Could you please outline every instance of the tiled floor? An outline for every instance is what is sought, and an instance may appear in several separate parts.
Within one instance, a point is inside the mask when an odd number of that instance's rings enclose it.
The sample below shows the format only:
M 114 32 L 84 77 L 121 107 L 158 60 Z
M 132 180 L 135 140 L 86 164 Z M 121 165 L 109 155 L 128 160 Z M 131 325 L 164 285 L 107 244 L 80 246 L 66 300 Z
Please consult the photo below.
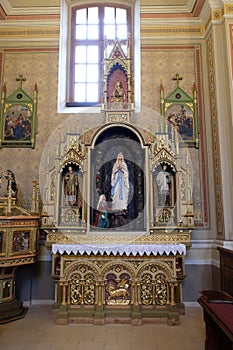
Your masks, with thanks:
M 186 315 L 181 315 L 181 321 L 179 326 L 169 326 L 165 324 L 146 324 L 141 326 L 137 326 L 118 324 L 116 325 L 110 324 L 102 326 L 71 324 L 64 326 L 56 325 L 55 316 L 52 312 L 51 306 L 31 306 L 24 319 L 0 325 L 0 349 L 5 350 L 103 350 L 186 350 L 204 350 L 205 328 L 202 315 L 202 310 L 200 306 L 190 307 L 186 307 Z

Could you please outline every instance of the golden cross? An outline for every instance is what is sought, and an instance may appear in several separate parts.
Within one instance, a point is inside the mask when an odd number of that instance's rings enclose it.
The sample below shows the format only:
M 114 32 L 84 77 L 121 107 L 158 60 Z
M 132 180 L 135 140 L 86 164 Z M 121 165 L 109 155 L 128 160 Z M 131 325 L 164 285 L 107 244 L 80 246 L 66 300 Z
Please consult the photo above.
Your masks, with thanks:
M 184 79 L 182 78 L 184 77 L 180 77 L 178 73 L 177 73 L 175 77 L 172 78 L 172 80 L 176 80 L 177 82 L 177 86 L 179 86 L 179 81 Z
M 16 78 L 16 81 L 20 82 L 20 86 L 22 89 L 22 82 L 25 82 L 26 81 L 26 77 L 25 79 L 21 73 L 19 76 L 19 78 Z

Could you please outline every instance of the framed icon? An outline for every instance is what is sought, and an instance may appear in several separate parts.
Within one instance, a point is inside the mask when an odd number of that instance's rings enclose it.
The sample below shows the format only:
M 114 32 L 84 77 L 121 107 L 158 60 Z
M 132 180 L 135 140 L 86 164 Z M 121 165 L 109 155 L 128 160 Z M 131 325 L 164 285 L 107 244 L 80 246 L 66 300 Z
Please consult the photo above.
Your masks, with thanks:
M 12 233 L 13 237 L 12 238 L 12 242 L 11 253 L 12 255 L 27 254 L 31 253 L 31 233 L 30 231 L 14 230 Z
M 178 132 L 179 136 L 180 144 L 194 146 L 198 148 L 199 144 L 199 129 L 197 113 L 197 94 L 195 84 L 193 90 L 193 97 L 191 97 L 183 90 L 179 86 L 179 81 L 183 79 L 177 74 L 173 80 L 177 80 L 177 88 L 164 99 L 164 91 L 162 85 L 160 89 L 161 95 L 161 112 L 164 119 L 165 130 L 170 136 L 172 139 L 172 132 L 174 131 L 174 127 Z
M 33 98 L 29 96 L 22 88 L 22 82 L 26 80 L 21 74 L 16 80 L 20 82 L 19 88 L 12 93 L 9 97 L 6 97 L 6 87 L 4 84 L 2 91 L 1 105 L 0 134 L 0 147 L 26 147 L 35 148 L 35 136 L 38 131 L 37 112 L 37 97 L 38 91 L 36 83 L 35 85 Z

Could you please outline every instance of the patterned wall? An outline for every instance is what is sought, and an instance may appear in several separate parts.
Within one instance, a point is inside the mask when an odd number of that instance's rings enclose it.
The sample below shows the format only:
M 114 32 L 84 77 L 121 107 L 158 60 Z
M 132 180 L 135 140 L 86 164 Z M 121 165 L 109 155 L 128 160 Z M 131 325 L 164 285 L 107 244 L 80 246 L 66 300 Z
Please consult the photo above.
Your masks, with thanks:
M 0 164 L 4 170 L 10 169 L 15 173 L 17 182 L 19 187 L 19 201 L 24 203 L 31 202 L 31 196 L 32 182 L 33 178 L 38 178 L 41 155 L 48 139 L 55 129 L 66 119 L 71 116 L 57 113 L 58 60 L 58 59 L 58 49 L 7 49 L 0 52 L 0 64 L 2 61 L 2 67 L 0 67 L 1 79 L 1 84 L 6 83 L 8 97 L 19 85 L 15 80 L 21 73 L 27 79 L 23 86 L 24 91 L 33 96 L 34 83 L 38 84 L 38 133 L 36 136 L 36 144 L 35 149 L 31 149 L 19 148 L 15 149 L 5 148 L 0 150 Z M 191 96 L 194 82 L 197 83 L 199 98 L 199 112 L 201 133 L 200 137 L 203 138 L 204 133 L 203 126 L 203 120 L 201 102 L 201 88 L 199 56 L 199 48 L 196 46 L 175 46 L 171 47 L 147 46 L 143 46 L 141 53 L 141 104 L 149 110 L 160 112 L 160 97 L 159 88 L 161 83 L 163 84 L 166 96 L 176 88 L 176 82 L 171 79 L 178 73 L 184 78 L 180 83 L 180 87 Z M 203 208 L 207 208 L 207 197 L 200 192 L 200 183 L 205 187 L 206 180 L 205 175 L 199 167 L 199 163 L 204 164 L 204 150 L 192 148 L 190 153 L 195 173 L 194 194 L 194 201 L 195 217 L 197 225 L 204 226 L 208 225 L 208 210 L 204 211 Z M 3 184 L 1 190 L 1 196 L 4 191 Z M 200 163 L 200 156 L 202 159 Z
M 6 50 L 3 54 L 3 75 L 1 81 L 6 84 L 8 97 L 19 85 L 15 80 L 21 73 L 27 79 L 23 86 L 24 91 L 30 96 L 33 96 L 34 83 L 38 84 L 38 133 L 36 136 L 36 144 L 35 149 L 23 148 L 19 148 L 15 149 L 11 148 L 7 149 L 5 148 L 0 150 L 1 165 L 3 169 L 11 169 L 15 174 L 19 189 L 18 197 L 20 202 L 31 202 L 32 182 L 33 178 L 38 178 L 41 155 L 44 148 L 49 137 L 53 131 L 67 116 L 57 114 L 56 110 L 58 73 L 58 50 L 31 51 L 29 50 Z M 0 191 L 4 191 L 4 185 Z
M 198 96 L 198 112 L 200 132 L 200 149 L 190 148 L 189 152 L 194 173 L 193 194 L 195 220 L 196 226 L 203 227 L 208 226 L 209 222 L 208 204 L 206 178 L 207 178 L 206 169 L 205 151 L 204 146 L 204 119 L 202 107 L 202 88 L 200 74 L 200 48 L 197 46 L 180 46 L 143 46 L 141 54 L 141 89 L 142 105 L 159 112 L 160 112 L 160 85 L 162 82 L 164 89 L 165 97 L 169 95 L 176 87 L 177 82 L 173 80 L 177 73 L 184 79 L 180 81 L 179 85 L 189 96 L 193 97 L 193 84 L 196 83 Z M 202 168 L 199 167 L 201 163 Z

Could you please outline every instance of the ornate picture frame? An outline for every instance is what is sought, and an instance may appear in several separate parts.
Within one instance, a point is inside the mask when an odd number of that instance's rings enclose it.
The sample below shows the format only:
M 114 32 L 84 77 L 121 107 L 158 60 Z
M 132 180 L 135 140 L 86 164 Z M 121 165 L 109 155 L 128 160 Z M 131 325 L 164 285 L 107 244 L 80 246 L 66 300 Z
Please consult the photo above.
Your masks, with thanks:
M 19 81 L 20 85 L 10 96 L 6 97 L 6 85 L 3 86 L 1 97 L 0 124 L 0 148 L 9 147 L 22 147 L 35 148 L 35 135 L 38 131 L 37 112 L 37 95 L 38 93 L 37 86 L 35 83 L 34 92 L 34 96 L 31 98 L 22 88 L 22 82 L 26 80 L 21 74 L 15 81 Z
M 180 144 L 182 144 L 196 147 L 197 149 L 199 146 L 199 126 L 197 114 L 197 95 L 195 83 L 193 89 L 193 97 L 191 97 L 183 90 L 179 86 L 179 81 L 183 79 L 178 74 L 172 79 L 177 81 L 177 88 L 164 99 L 164 92 L 162 84 L 160 89 L 161 109 L 161 113 L 164 118 L 164 123 L 166 127 L 167 132 L 172 133 L 174 126 L 178 132 L 180 139 Z
M 12 245 L 10 248 L 10 254 L 12 255 L 31 254 L 32 252 L 32 237 L 31 239 L 32 231 L 28 229 L 23 230 L 17 229 L 12 231 L 12 240 L 11 238 Z

